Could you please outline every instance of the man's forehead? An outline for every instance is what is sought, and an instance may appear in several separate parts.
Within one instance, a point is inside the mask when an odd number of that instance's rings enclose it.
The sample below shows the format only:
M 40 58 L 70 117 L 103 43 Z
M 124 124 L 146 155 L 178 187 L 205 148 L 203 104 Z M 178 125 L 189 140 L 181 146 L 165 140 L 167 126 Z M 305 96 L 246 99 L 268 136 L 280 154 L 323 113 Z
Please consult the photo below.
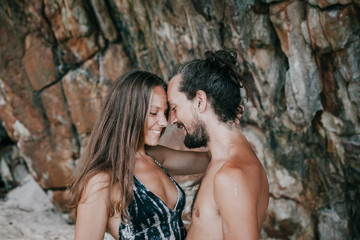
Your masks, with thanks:
M 179 74 L 176 75 L 170 80 L 168 85 L 168 89 L 174 90 L 178 90 L 178 87 L 181 79 L 181 75 Z
M 178 97 L 180 93 L 179 90 L 179 84 L 181 79 L 181 75 L 179 74 L 175 75 L 170 81 L 168 85 L 167 93 L 168 97 L 168 100 L 170 104 L 174 104 L 174 100 Z

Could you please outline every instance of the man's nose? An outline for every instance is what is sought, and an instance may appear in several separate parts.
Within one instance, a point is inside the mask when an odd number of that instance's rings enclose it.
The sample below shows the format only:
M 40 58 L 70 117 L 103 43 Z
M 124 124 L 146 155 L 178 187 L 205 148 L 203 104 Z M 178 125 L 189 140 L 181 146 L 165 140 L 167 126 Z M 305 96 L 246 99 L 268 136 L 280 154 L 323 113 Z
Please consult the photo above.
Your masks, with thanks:
M 178 121 L 176 114 L 174 111 L 171 111 L 170 114 L 170 123 L 172 124 L 176 124 Z

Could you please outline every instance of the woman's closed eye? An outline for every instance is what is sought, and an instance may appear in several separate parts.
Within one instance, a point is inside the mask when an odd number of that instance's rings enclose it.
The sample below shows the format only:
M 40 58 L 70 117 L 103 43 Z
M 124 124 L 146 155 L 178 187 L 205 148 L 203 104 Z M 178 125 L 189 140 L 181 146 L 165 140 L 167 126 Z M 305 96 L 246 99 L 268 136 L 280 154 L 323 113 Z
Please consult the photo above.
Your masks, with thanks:
M 157 116 L 159 112 L 150 112 L 150 115 L 155 116 Z M 164 115 L 167 115 L 168 114 L 168 110 L 166 110 L 165 112 L 164 110 Z M 160 111 L 160 113 L 161 113 L 161 112 Z

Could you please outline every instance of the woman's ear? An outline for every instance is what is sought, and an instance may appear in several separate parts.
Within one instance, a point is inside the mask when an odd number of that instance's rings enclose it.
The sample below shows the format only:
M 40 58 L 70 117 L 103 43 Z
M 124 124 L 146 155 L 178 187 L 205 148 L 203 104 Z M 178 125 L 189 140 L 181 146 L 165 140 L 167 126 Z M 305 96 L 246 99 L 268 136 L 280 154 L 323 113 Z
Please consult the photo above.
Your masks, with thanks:
M 203 112 L 206 111 L 207 105 L 207 97 L 206 93 L 202 90 L 198 90 L 196 93 L 195 99 L 194 103 L 196 104 L 195 108 L 199 110 L 199 112 Z

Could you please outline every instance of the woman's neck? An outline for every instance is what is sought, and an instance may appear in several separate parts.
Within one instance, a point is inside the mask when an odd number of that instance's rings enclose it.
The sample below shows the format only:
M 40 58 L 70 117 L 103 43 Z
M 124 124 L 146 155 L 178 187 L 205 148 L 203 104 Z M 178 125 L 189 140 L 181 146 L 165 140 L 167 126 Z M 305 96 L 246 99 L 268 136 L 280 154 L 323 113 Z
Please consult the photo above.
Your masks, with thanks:
M 135 157 L 136 159 L 140 159 L 144 160 L 148 158 L 149 157 L 147 153 L 146 154 L 145 146 L 144 146 L 138 150 L 135 155 Z

